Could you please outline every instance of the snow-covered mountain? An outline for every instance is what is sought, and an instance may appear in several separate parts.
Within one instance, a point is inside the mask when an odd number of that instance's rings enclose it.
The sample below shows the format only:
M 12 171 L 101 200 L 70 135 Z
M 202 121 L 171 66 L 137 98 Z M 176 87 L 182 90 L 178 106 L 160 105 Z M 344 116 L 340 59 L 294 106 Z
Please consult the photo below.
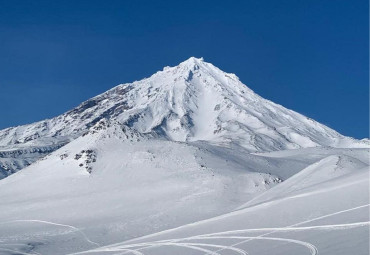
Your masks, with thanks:
M 27 125 L 9 128 L 0 131 L 0 174 L 6 176 L 20 169 L 80 136 L 101 119 L 115 120 L 142 133 L 155 133 L 163 138 L 174 141 L 188 142 L 195 141 L 206 141 L 213 144 L 227 146 L 231 144 L 238 144 L 250 152 L 260 152 L 321 146 L 344 147 L 367 147 L 370 143 L 366 141 L 360 141 L 345 137 L 333 130 L 309 118 L 260 97 L 240 81 L 236 75 L 224 72 L 213 65 L 196 58 L 192 57 L 174 67 L 167 67 L 148 78 L 136 82 L 119 85 L 108 91 L 84 102 L 77 107 L 57 117 Z
M 369 244 L 369 168 L 370 148 L 369 141 L 348 138 L 317 122 L 262 98 L 241 83 L 235 75 L 226 73 L 201 59 L 191 58 L 175 67 L 167 67 L 149 78 L 129 84 L 122 84 L 85 102 L 68 112 L 52 119 L 0 131 L 0 169 L 4 178 L 0 180 L 0 254 L 8 255 L 21 254 L 102 254 L 173 255 L 284 254 L 367 255 Z

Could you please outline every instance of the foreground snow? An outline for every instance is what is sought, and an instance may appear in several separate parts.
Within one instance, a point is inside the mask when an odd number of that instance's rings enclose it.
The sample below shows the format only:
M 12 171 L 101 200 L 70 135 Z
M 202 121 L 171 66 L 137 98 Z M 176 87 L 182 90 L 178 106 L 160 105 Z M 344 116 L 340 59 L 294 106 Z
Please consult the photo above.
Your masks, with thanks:
M 310 148 L 267 153 L 250 154 L 240 147 L 226 148 L 203 143 L 181 143 L 164 140 L 113 124 L 101 122 L 88 133 L 21 171 L 1 181 L 0 248 L 3 254 L 25 253 L 32 254 L 66 254 L 80 252 L 104 254 L 116 254 L 127 250 L 133 254 L 269 254 L 316 254 L 318 249 L 322 254 L 348 254 L 351 247 L 356 244 L 356 254 L 366 254 L 368 242 L 368 181 L 368 163 L 369 149 Z M 152 234 L 174 227 L 178 227 L 173 230 Z M 132 239 L 148 234 L 152 235 L 138 239 Z M 181 225 L 201 221 L 188 225 Z

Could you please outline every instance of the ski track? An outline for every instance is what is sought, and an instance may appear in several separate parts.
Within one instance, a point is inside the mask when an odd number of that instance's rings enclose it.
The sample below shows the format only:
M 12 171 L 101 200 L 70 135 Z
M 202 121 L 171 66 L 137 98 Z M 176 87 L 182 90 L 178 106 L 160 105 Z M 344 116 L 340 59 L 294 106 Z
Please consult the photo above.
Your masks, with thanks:
M 124 251 L 123 253 L 113 254 L 114 255 L 122 255 L 127 253 L 128 252 L 129 252 L 135 255 L 145 255 L 137 250 L 127 249 L 119 249 L 120 251 Z
M 72 229 L 76 232 L 78 232 L 83 236 L 86 241 L 96 246 L 100 246 L 101 245 L 97 243 L 90 240 L 84 232 L 78 228 L 71 225 L 68 225 L 57 223 L 41 220 L 12 220 L 14 221 L 0 222 L 0 225 L 9 224 L 9 223 L 24 222 L 33 222 L 46 224 L 58 226 L 67 227 Z
M 370 222 L 358 222 L 354 223 L 338 224 L 311 226 L 299 227 L 298 226 L 315 221 L 343 213 L 352 211 L 363 208 L 368 207 L 370 204 L 364 205 L 348 209 L 325 215 L 284 227 L 264 228 L 244 229 L 220 232 L 193 236 L 184 238 L 163 240 L 157 241 L 132 244 L 127 244 L 119 243 L 97 248 L 90 250 L 69 254 L 77 254 L 99 253 L 112 252 L 120 252 L 119 255 L 130 253 L 136 255 L 145 255 L 141 251 L 145 249 L 155 248 L 163 246 L 171 246 L 182 247 L 199 251 L 209 255 L 222 255 L 218 252 L 229 250 L 241 255 L 248 255 L 248 252 L 242 249 L 234 247 L 239 245 L 244 244 L 253 240 L 262 240 L 281 241 L 301 245 L 309 249 L 312 255 L 318 254 L 318 250 L 313 244 L 298 240 L 285 238 L 271 237 L 265 237 L 268 235 L 279 232 L 313 230 L 334 229 L 345 229 L 364 226 L 369 226 Z M 40 220 L 12 220 L 14 221 L 1 222 L 0 225 L 18 222 L 33 222 L 65 227 L 70 228 L 77 232 L 81 233 L 87 242 L 99 246 L 99 244 L 90 240 L 83 231 L 76 227 L 69 225 Z M 242 239 L 243 241 L 237 242 L 229 246 L 223 245 L 204 243 L 189 243 L 183 241 L 196 240 L 215 240 L 218 239 Z M 17 251 L 1 247 L 0 250 L 19 253 L 17 254 L 34 255 L 38 253 L 29 253 Z M 269 230 L 269 232 L 256 236 L 247 236 L 239 235 L 251 232 L 264 232 Z M 218 249 L 213 251 L 202 247 L 209 247 L 216 248 Z M 5 243 L 0 243 L 1 246 L 8 245 Z
M 223 234 L 231 234 L 242 233 L 253 232 L 274 231 L 278 232 L 293 231 L 305 230 L 326 229 L 345 229 L 357 227 L 370 225 L 370 222 L 358 222 L 354 223 L 343 224 L 323 225 L 314 226 L 302 227 L 292 227 L 272 228 L 263 228 L 249 229 L 245 229 L 230 231 L 221 232 L 209 234 L 201 235 L 198 237 L 207 236 L 211 236 Z
M 179 246 L 194 249 L 194 246 L 205 246 L 219 248 L 219 250 L 213 251 L 204 251 L 208 254 L 214 255 L 223 250 L 230 250 L 243 255 L 248 255 L 247 251 L 233 247 L 238 244 L 234 244 L 229 246 L 211 244 L 197 243 L 178 243 L 180 242 L 190 240 L 236 239 L 251 240 L 260 240 L 283 241 L 296 244 L 301 245 L 309 249 L 312 255 L 318 254 L 318 250 L 313 244 L 299 240 L 284 238 L 257 236 L 226 236 L 229 234 L 243 233 L 257 231 L 266 231 L 270 230 L 281 231 L 296 231 L 303 230 L 326 229 L 345 229 L 350 228 L 370 225 L 370 222 L 358 222 L 356 223 L 330 225 L 325 225 L 305 227 L 277 228 L 272 228 L 250 229 L 230 231 L 214 233 L 203 235 L 188 237 L 189 238 L 174 239 L 152 242 L 118 246 L 104 249 L 98 249 L 72 254 L 79 254 L 105 252 L 118 251 L 125 250 L 125 252 L 119 254 L 126 254 L 129 252 L 136 254 L 143 255 L 143 253 L 136 253 L 140 250 L 164 246 Z M 132 248 L 139 248 L 133 251 Z M 237 243 L 242 245 L 242 242 Z
M 333 216 L 339 214 L 355 210 L 363 208 L 368 207 L 370 204 L 366 204 L 366 205 L 359 206 L 352 208 L 344 210 L 339 211 L 334 213 L 328 214 L 308 220 L 304 221 L 288 226 L 284 228 L 283 229 L 295 227 L 301 225 L 312 222 L 318 220 Z M 237 245 L 244 244 L 253 240 L 256 240 L 254 239 L 247 239 L 247 240 L 236 243 L 230 246 L 235 246 Z M 267 235 L 272 234 L 281 230 L 274 230 L 267 233 L 259 235 L 258 237 L 263 237 Z M 222 251 L 222 249 L 218 250 L 216 251 Z
M 292 243 L 298 244 L 308 248 L 311 252 L 312 255 L 314 255 L 318 254 L 318 250 L 317 249 L 313 244 L 306 242 L 298 240 L 285 238 L 269 237 L 263 237 L 243 236 L 213 236 L 211 237 L 201 237 L 195 238 L 200 240 L 205 239 L 205 240 L 214 239 L 245 239 L 264 240 L 283 241 L 287 242 Z M 222 249 L 228 249 L 232 248 L 232 246 L 223 246 Z
M 0 248 L 0 251 L 5 251 L 12 252 L 12 254 L 16 254 L 27 255 L 36 255 L 40 253 L 28 253 L 15 250 L 4 248 Z
M 138 250 L 145 249 L 146 249 L 159 246 L 175 246 L 182 247 L 186 248 L 200 251 L 210 255 L 222 255 L 218 253 L 210 250 L 208 249 L 203 248 L 195 246 L 196 245 L 192 245 L 185 243 L 174 243 L 170 242 L 168 243 L 164 243 L 156 244 L 146 247 L 140 249 Z M 197 244 L 200 245 L 202 244 Z
M 180 246 L 195 249 L 193 244 L 191 243 L 184 246 L 184 243 L 178 243 L 186 240 L 219 239 L 247 239 L 228 246 L 218 245 L 211 245 L 215 248 L 219 247 L 219 249 L 214 251 L 203 251 L 207 254 L 219 254 L 218 252 L 225 250 L 232 250 L 240 254 L 249 254 L 244 250 L 238 248 L 238 251 L 234 250 L 235 246 L 247 243 L 252 240 L 268 240 L 283 241 L 298 244 L 308 248 L 312 255 L 318 254 L 318 250 L 313 244 L 299 240 L 265 236 L 278 232 L 323 229 L 344 229 L 365 226 L 370 225 L 370 222 L 361 222 L 341 224 L 321 225 L 316 226 L 298 227 L 297 226 L 301 225 L 322 219 L 343 213 L 352 211 L 363 208 L 368 207 L 370 204 L 367 204 L 325 215 L 290 225 L 285 227 L 277 228 L 267 228 L 245 229 L 221 232 L 194 236 L 185 238 L 164 240 L 152 242 L 127 245 L 120 243 L 109 245 L 91 250 L 73 253 L 69 255 L 103 252 L 116 251 L 120 249 L 126 249 L 139 248 L 135 250 L 126 250 L 123 254 L 130 252 L 134 254 L 139 250 L 162 246 Z M 245 233 L 250 232 L 259 232 L 262 231 L 269 231 L 269 232 L 256 236 L 224 236 L 224 235 Z M 195 243 L 198 245 L 209 246 L 209 244 Z
M 117 247 L 112 249 L 91 251 L 92 253 L 97 252 L 107 252 L 125 250 L 126 252 L 119 254 L 125 254 L 128 252 L 134 253 L 140 250 L 154 248 L 164 246 L 177 246 L 192 249 L 198 250 L 204 252 L 209 255 L 222 255 L 218 251 L 220 250 L 213 251 L 198 247 L 196 246 L 203 246 L 208 247 L 219 248 L 223 250 L 229 250 L 233 251 L 238 254 L 244 255 L 248 255 L 248 252 L 242 249 L 236 248 L 231 246 L 219 245 L 204 243 L 179 243 L 172 241 L 170 242 L 150 243 L 128 246 L 132 248 L 140 246 L 145 246 L 135 250 L 128 250 L 126 246 L 125 248 Z M 197 240 L 201 240 L 224 239 L 251 239 L 264 240 L 283 241 L 287 242 L 301 245 L 308 248 L 312 255 L 318 254 L 318 251 L 316 247 L 310 243 L 293 239 L 282 238 L 270 237 L 262 237 L 240 236 L 214 236 L 210 237 L 193 237 L 190 239 Z M 179 239 L 176 241 L 181 241 L 184 239 Z M 143 253 L 139 253 L 140 255 L 144 255 Z
M 239 254 L 243 255 L 247 255 L 249 254 L 245 251 L 241 249 L 232 247 L 227 248 L 227 246 L 213 244 L 197 243 L 182 243 L 170 242 L 167 242 L 163 243 L 151 245 L 150 245 L 146 247 L 138 249 L 139 250 L 150 248 L 158 246 L 164 246 L 162 245 L 173 246 L 177 246 L 184 247 L 192 249 L 201 250 L 199 251 L 205 250 L 205 249 L 197 247 L 197 246 L 201 246 L 217 248 L 223 248 L 234 251 Z M 221 255 L 219 253 L 212 251 L 208 250 L 204 251 L 208 253 L 205 254 L 217 255 Z

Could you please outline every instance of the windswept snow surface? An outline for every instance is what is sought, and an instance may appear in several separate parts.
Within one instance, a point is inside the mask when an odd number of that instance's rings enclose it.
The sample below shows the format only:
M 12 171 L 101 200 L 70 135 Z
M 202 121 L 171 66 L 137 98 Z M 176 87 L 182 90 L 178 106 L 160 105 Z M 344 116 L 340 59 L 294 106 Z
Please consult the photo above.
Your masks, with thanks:
M 0 182 L 0 254 L 159 254 L 214 254 L 293 254 L 369 254 L 369 140 L 357 140 L 343 136 L 331 129 L 308 118 L 262 98 L 241 83 L 235 75 L 226 73 L 201 59 L 191 58 L 175 67 L 167 67 L 149 78 L 129 84 L 123 84 L 85 102 L 68 112 L 52 119 L 0 131 Z
M 343 157 L 341 163 L 337 162 L 338 156 L 329 156 L 309 166 L 286 181 L 270 189 L 250 205 L 246 205 L 241 209 L 213 218 L 125 242 L 118 243 L 89 250 L 77 254 L 105 254 L 123 249 L 131 249 L 142 254 L 306 254 L 369 254 L 369 178 L 368 165 L 362 169 L 363 162 L 353 160 L 353 158 Z M 343 169 L 341 174 L 331 180 L 321 181 L 321 177 L 325 179 L 328 173 L 339 168 Z M 358 165 L 359 168 L 355 169 L 344 165 Z M 208 250 L 201 252 L 195 249 L 200 247 Z M 320 182 L 312 182 L 316 177 Z M 268 195 L 262 199 L 264 194 Z

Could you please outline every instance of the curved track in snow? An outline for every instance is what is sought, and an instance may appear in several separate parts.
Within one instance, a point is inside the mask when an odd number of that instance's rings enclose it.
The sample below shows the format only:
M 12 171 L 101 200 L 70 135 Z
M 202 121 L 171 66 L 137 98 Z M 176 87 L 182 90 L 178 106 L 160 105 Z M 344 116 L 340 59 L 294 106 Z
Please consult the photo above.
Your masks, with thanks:
M 1 225 L 12 223 L 23 222 L 40 223 L 50 225 L 65 227 L 74 230 L 74 232 L 79 232 L 83 237 L 86 241 L 96 246 L 101 246 L 98 243 L 91 241 L 83 231 L 76 227 L 71 225 L 62 224 L 48 221 L 40 220 L 36 220 L 32 219 L 34 220 L 16 220 L 4 222 L 0 222 L 0 226 Z
M 236 254 L 244 255 L 248 255 L 247 251 L 240 248 L 236 248 L 235 246 L 243 244 L 251 240 L 264 240 L 285 242 L 300 245 L 308 249 L 311 255 L 318 255 L 318 249 L 311 243 L 299 240 L 286 238 L 259 236 L 245 236 L 240 234 L 251 232 L 266 231 L 272 231 L 276 232 L 285 231 L 323 230 L 326 229 L 345 229 L 365 226 L 369 226 L 370 222 L 357 222 L 355 223 L 339 224 L 311 226 L 305 227 L 267 228 L 245 229 L 232 231 L 218 232 L 202 235 L 198 235 L 185 238 L 173 239 L 148 242 L 124 245 L 125 244 L 119 244 L 115 246 L 103 247 L 87 251 L 80 252 L 72 254 L 78 254 L 101 253 L 119 251 L 125 251 L 119 254 L 126 254 L 130 253 L 138 255 L 144 255 L 143 250 L 157 248 L 165 246 L 172 246 L 181 247 L 201 251 L 208 255 L 221 255 L 221 251 L 227 250 L 232 251 Z M 186 242 L 190 240 L 194 241 L 201 240 L 226 240 L 229 239 L 243 240 L 243 241 L 230 245 L 224 245 L 196 242 Z M 209 250 L 200 247 L 207 247 L 218 248 L 218 250 Z M 263 235 L 271 234 L 271 232 L 268 232 Z
M 242 245 L 253 240 L 263 240 L 283 242 L 300 245 L 308 249 L 311 255 L 318 255 L 318 249 L 311 243 L 300 240 L 277 237 L 266 237 L 268 235 L 280 232 L 302 231 L 313 230 L 325 230 L 346 229 L 359 227 L 370 226 L 370 222 L 360 222 L 340 224 L 334 224 L 310 226 L 299 226 L 301 225 L 343 213 L 367 207 L 370 205 L 368 204 L 325 215 L 284 227 L 262 228 L 241 229 L 198 235 L 182 238 L 155 241 L 151 242 L 145 242 L 132 244 L 122 243 L 118 243 L 72 254 L 89 254 L 97 253 L 102 254 L 106 253 L 119 252 L 115 254 L 124 254 L 145 255 L 144 250 L 155 249 L 168 246 L 183 248 L 198 251 L 204 254 L 213 255 L 222 255 L 222 252 L 227 250 L 233 254 L 244 255 L 248 255 L 247 251 L 236 246 Z M 99 245 L 88 238 L 85 233 L 78 228 L 70 225 L 63 224 L 40 220 L 13 220 L 15 221 L 1 222 L 0 225 L 19 222 L 28 222 L 46 224 L 70 228 L 75 232 L 79 232 L 84 238 L 88 242 L 95 245 Z M 217 243 L 205 243 L 200 241 L 205 240 L 209 242 L 213 240 L 242 240 L 230 245 L 221 245 Z M 32 255 L 38 254 L 17 251 L 6 247 L 1 247 L 8 245 L 5 243 L 0 243 L 0 250 L 10 252 L 15 252 L 19 254 Z M 246 235 L 244 234 L 260 232 L 263 234 L 255 236 Z M 212 250 L 208 248 L 216 248 Z

